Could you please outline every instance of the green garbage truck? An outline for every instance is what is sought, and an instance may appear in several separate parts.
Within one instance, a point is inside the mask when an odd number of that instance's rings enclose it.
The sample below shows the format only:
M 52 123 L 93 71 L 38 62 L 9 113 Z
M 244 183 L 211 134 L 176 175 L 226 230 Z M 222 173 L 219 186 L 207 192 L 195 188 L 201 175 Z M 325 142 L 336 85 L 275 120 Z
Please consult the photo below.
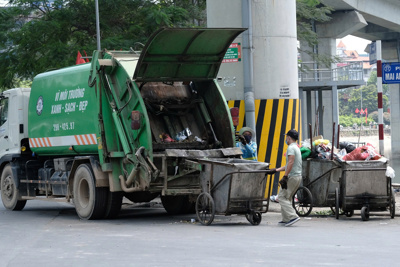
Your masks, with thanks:
M 187 29 L 165 28 L 154 33 L 140 52 L 131 51 L 94 51 L 91 62 L 39 74 L 34 78 L 31 88 L 18 88 L 7 90 L 0 95 L 0 153 L 1 195 L 3 205 L 10 210 L 22 210 L 28 200 L 39 199 L 73 203 L 79 217 L 83 219 L 115 218 L 120 212 L 123 196 L 134 202 L 147 202 L 159 196 L 167 212 L 175 214 L 189 212 L 201 191 L 199 176 L 203 166 L 195 159 L 206 158 L 239 158 L 242 152 L 235 145 L 235 134 L 231 115 L 225 99 L 215 79 L 224 56 L 230 44 L 245 29 Z

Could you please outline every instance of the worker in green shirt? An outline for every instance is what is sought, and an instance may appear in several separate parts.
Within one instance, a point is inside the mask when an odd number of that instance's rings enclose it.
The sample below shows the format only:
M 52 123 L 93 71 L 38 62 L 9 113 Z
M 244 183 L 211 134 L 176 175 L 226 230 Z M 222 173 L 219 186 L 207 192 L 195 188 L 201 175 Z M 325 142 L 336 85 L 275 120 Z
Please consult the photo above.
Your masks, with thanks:
M 286 135 L 286 143 L 288 146 L 286 153 L 286 165 L 272 170 L 277 172 L 284 171 L 286 172 L 279 182 L 281 186 L 281 189 L 278 195 L 279 202 L 281 206 L 282 221 L 278 223 L 286 226 L 290 226 L 299 221 L 300 219 L 293 207 L 292 202 L 293 197 L 297 190 L 301 182 L 302 178 L 302 159 L 300 150 L 297 144 L 298 136 L 298 132 L 295 130 L 289 130 Z

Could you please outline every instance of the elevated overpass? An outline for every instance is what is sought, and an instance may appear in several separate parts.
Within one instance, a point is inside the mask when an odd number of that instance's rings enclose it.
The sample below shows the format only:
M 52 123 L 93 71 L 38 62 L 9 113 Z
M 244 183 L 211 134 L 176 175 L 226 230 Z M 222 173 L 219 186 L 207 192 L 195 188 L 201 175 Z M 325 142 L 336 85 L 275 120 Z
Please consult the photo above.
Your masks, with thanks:
M 327 23 L 315 23 L 314 29 L 318 36 L 319 40 L 318 46 L 310 47 L 301 42 L 301 47 L 316 52 L 321 55 L 336 56 L 336 39 L 351 35 L 366 39 L 371 41 L 382 40 L 382 54 L 383 62 L 400 62 L 400 0 L 320 0 L 323 4 L 335 8 L 331 15 L 332 20 Z M 324 114 L 319 112 L 320 129 L 325 138 L 331 138 L 333 121 L 338 123 L 338 111 L 337 90 L 344 87 L 332 80 L 328 83 L 320 79 L 323 74 L 319 71 L 315 71 L 314 80 L 305 82 L 306 81 L 299 80 L 300 98 L 302 99 L 303 127 L 304 130 L 308 123 L 315 124 L 315 116 L 310 116 L 318 109 L 321 111 L 324 106 Z M 390 85 L 391 119 L 391 124 L 392 132 L 400 132 L 400 89 L 398 84 Z M 400 182 L 400 136 L 392 135 L 391 155 L 384 155 L 391 158 L 391 166 L 396 170 L 398 175 L 395 181 Z M 301 53 L 302 61 L 311 61 L 311 58 L 305 53 Z M 314 65 L 314 70 L 324 69 L 323 66 Z M 334 66 L 325 66 L 325 68 L 334 69 Z M 369 47 L 367 46 L 364 52 L 369 52 Z M 364 84 L 360 80 L 358 85 Z M 325 85 L 330 83 L 330 88 Z M 357 82 L 356 82 L 351 86 L 355 86 Z M 312 87 L 310 87 L 310 82 L 312 82 Z

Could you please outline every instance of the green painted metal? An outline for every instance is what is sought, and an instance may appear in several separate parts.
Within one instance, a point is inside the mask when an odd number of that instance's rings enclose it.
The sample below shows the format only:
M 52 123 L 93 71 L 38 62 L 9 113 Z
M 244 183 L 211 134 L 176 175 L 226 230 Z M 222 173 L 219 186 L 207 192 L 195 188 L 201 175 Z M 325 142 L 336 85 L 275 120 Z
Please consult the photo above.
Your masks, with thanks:
M 218 132 L 219 139 L 222 143 L 224 147 L 235 147 L 235 131 L 227 102 L 218 84 L 215 80 L 211 81 L 207 81 L 195 82 L 194 85 L 197 89 L 199 94 L 203 99 L 209 113 L 212 123 Z
M 139 88 L 143 82 L 172 81 L 193 81 L 193 87 L 199 94 L 193 96 L 195 106 L 201 103 L 198 108 L 192 108 L 199 132 L 215 132 L 221 144 L 225 147 L 235 146 L 234 130 L 228 106 L 215 78 L 226 50 L 235 37 L 245 29 L 162 29 L 152 36 L 140 57 L 131 51 L 94 51 L 92 63 L 79 65 L 41 74 L 35 77 L 32 86 L 29 108 L 29 136 L 32 151 L 41 156 L 61 156 L 98 155 L 102 170 L 110 173 L 110 191 L 121 191 L 119 176 L 126 176 L 139 166 L 139 181 L 145 181 L 146 189 L 158 174 L 144 161 L 153 161 L 153 136 L 148 112 Z M 142 117 L 142 126 L 137 130 L 131 129 L 131 111 L 139 111 Z M 135 154 L 141 146 L 144 148 L 139 159 Z M 171 125 L 166 125 L 166 131 L 173 130 Z M 211 141 L 207 148 L 213 148 Z M 181 143 L 183 149 L 186 143 Z
M 191 28 L 186 29 L 180 28 L 164 28 L 154 33 L 150 38 L 142 52 L 133 79 L 137 81 L 193 81 L 215 79 L 219 70 L 220 65 L 229 46 L 236 37 L 247 29 L 237 28 L 224 29 L 220 28 L 207 28 L 203 29 Z
M 90 66 L 90 64 L 83 64 L 77 66 L 66 68 L 37 75 L 34 79 L 31 90 L 28 115 L 29 119 L 28 129 L 32 151 L 38 154 L 45 155 L 61 155 L 88 154 L 97 153 L 96 135 L 98 131 L 98 124 L 96 120 L 98 111 L 95 90 L 89 87 L 87 82 Z M 77 143 L 77 139 L 81 144 L 86 143 L 86 145 L 79 145 L 73 146 L 74 150 L 70 150 L 71 145 Z M 92 134 L 95 136 L 88 136 Z

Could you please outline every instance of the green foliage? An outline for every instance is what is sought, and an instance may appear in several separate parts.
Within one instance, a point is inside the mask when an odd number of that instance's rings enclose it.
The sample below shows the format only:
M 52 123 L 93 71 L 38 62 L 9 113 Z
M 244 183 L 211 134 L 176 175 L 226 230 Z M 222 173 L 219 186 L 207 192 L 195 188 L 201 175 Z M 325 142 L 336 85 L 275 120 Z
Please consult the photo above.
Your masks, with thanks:
M 377 98 L 377 74 L 375 70 L 371 74 L 368 80 L 367 85 L 359 88 L 350 88 L 339 91 L 339 105 L 340 115 L 352 115 L 356 116 L 355 110 L 358 108 L 358 110 L 367 108 L 369 116 L 373 116 L 375 121 L 377 122 L 377 116 L 375 120 L 374 114 L 378 111 Z M 383 103 L 383 110 L 387 110 L 390 104 L 389 100 L 390 98 L 389 92 L 390 93 L 389 89 L 387 85 L 383 85 L 383 95 L 382 99 Z M 361 105 L 361 97 L 362 99 L 362 108 Z M 390 118 L 388 122 L 390 125 Z
M 331 19 L 329 16 L 333 10 L 332 8 L 325 6 L 320 6 L 320 1 L 316 0 L 296 0 L 297 29 L 298 39 L 306 41 L 310 46 L 317 44 L 318 39 L 317 35 L 313 29 L 312 24 L 314 22 L 327 22 Z
M 351 116 L 339 116 L 339 124 L 345 127 L 351 127 L 355 124 L 359 125 L 364 124 L 362 125 L 369 125 L 369 123 L 374 122 L 373 118 L 370 117 L 372 116 L 368 116 L 367 120 L 367 124 L 365 122 L 365 116 L 361 117 L 354 117 L 350 115 Z
M 24 0 L 9 0 L 8 8 L 0 9 L 0 70 L 2 74 L 0 78 L 0 88 L 9 88 L 18 86 L 16 80 L 30 80 L 39 73 L 72 65 L 76 62 L 77 51 L 85 51 L 90 55 L 96 48 L 96 31 L 95 8 L 94 0 L 56 0 L 52 2 L 48 1 Z M 161 27 L 192 27 L 205 26 L 206 20 L 206 0 L 99 0 L 99 6 L 101 37 L 102 48 L 121 50 L 128 50 L 137 43 L 146 43 L 151 34 Z M 320 0 L 297 0 L 297 17 L 298 39 L 304 40 L 311 45 L 316 44 L 317 37 L 311 26 L 313 22 L 325 22 L 330 20 L 331 8 L 321 5 Z M 315 56 L 315 60 L 328 64 L 332 63 L 332 58 L 325 56 Z
M 373 85 L 377 86 L 377 71 L 372 71 L 369 78 L 367 82 L 367 85 Z M 390 94 L 389 87 L 387 84 L 383 84 L 383 94 L 387 95 L 388 97 L 389 98 L 390 98 Z
M 85 50 L 89 55 L 96 49 L 96 31 L 95 8 L 94 0 L 57 0 L 52 3 L 48 1 L 22 0 L 9 0 L 10 8 L 0 9 L 0 70 L 3 75 L 0 76 L 0 88 L 17 87 L 16 78 L 30 80 L 39 73 L 52 69 L 57 69 L 75 64 L 77 52 Z M 129 50 L 136 42 L 145 43 L 151 34 L 161 27 L 186 27 L 203 26 L 205 19 L 205 0 L 161 0 L 157 1 L 143 0 L 99 0 L 99 6 L 101 37 L 102 48 L 122 50 Z
M 313 46 L 318 44 L 318 37 L 316 33 L 313 25 L 317 23 L 322 23 L 330 21 L 331 19 L 330 15 L 333 10 L 331 7 L 322 5 L 320 1 L 316 0 L 296 0 L 297 27 L 297 37 L 299 41 L 303 41 L 308 44 L 309 47 L 313 47 Z M 300 51 L 307 54 L 312 57 L 313 61 L 315 61 L 326 66 L 330 66 L 330 64 L 335 62 L 339 62 L 339 58 L 328 55 L 322 55 L 316 54 L 309 50 L 299 48 Z
M 373 112 L 378 110 L 377 99 L 377 87 L 373 84 L 368 85 L 360 87 L 361 88 L 342 90 L 339 94 L 339 107 L 341 115 L 346 115 L 355 114 L 355 110 L 358 108 L 358 110 L 367 108 L 369 114 Z M 389 100 L 388 96 L 384 94 L 382 98 L 383 104 L 383 109 L 386 110 L 389 106 Z M 361 97 L 362 99 L 362 107 L 361 104 Z
M 383 124 L 388 125 L 390 125 L 390 113 L 386 112 L 384 112 L 383 115 Z

